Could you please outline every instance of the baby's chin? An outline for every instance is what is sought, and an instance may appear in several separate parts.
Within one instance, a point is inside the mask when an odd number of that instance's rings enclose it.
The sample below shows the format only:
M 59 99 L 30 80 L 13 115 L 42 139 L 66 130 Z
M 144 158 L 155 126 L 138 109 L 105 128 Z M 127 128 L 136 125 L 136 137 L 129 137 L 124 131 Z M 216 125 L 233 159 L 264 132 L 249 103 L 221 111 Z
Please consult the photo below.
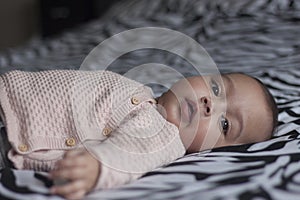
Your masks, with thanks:
M 180 120 L 178 120 L 174 113 L 172 114 L 168 114 L 167 110 L 162 105 L 158 104 L 157 105 L 157 111 L 169 122 L 173 124 L 179 129 Z
M 162 105 L 158 104 L 157 104 L 157 110 L 166 120 L 167 118 L 167 114 L 166 110 Z

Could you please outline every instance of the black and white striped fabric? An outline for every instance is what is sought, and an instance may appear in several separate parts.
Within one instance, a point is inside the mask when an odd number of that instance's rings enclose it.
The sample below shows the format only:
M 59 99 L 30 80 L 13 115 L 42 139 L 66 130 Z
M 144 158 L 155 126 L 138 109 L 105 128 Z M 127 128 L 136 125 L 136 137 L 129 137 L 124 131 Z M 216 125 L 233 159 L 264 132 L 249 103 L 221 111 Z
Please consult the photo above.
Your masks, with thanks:
M 124 0 L 116 5 L 102 18 L 53 38 L 44 41 L 37 39 L 32 41 L 26 46 L 9 50 L 0 54 L 0 66 L 1 73 L 14 69 L 29 70 L 63 69 L 78 68 L 87 54 L 103 40 L 119 32 L 139 27 L 164 27 L 182 32 L 198 41 L 208 52 L 222 72 L 242 72 L 255 76 L 265 83 L 275 97 L 280 111 L 279 118 L 279 125 L 274 137 L 268 141 L 259 143 L 219 148 L 209 151 L 188 155 L 165 167 L 150 172 L 137 181 L 117 189 L 94 192 L 88 195 L 86 199 L 204 199 L 238 199 L 242 200 L 253 199 L 300 199 L 300 54 L 300 1 L 294 0 L 160 0 L 153 1 L 143 0 Z M 47 188 L 51 186 L 52 182 L 46 178 L 46 174 L 31 171 L 6 169 L 1 173 L 0 182 L 0 199 L 62 199 L 61 197 L 49 195 Z M 192 74 L 185 60 L 167 52 L 146 49 L 132 52 L 121 57 L 111 65 L 111 70 L 124 73 L 134 66 L 152 62 L 161 63 L 172 67 L 187 76 Z M 143 78 L 152 80 L 154 76 L 145 74 Z M 154 88 L 158 95 L 164 89 Z

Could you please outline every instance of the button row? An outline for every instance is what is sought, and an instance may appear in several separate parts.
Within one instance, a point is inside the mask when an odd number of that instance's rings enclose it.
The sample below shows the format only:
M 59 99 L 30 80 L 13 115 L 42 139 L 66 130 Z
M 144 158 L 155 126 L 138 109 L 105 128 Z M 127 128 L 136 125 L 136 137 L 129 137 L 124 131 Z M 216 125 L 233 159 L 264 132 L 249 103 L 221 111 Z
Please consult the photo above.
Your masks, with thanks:
M 65 144 L 70 147 L 76 145 L 76 140 L 73 138 L 68 138 L 67 140 L 66 138 Z M 19 151 L 24 152 L 28 151 L 28 146 L 26 144 L 22 144 L 18 146 Z M 111 128 L 107 127 L 108 128 L 104 128 L 102 134 L 105 136 L 109 136 L 111 134 L 112 130 Z M 134 105 L 138 105 L 140 102 L 140 100 L 136 97 L 132 97 L 131 99 L 131 103 Z
M 65 140 L 65 142 L 66 146 L 67 146 L 71 147 L 76 145 L 76 140 L 73 138 L 69 138 Z M 18 147 L 18 150 L 22 152 L 27 152 L 29 150 L 28 145 L 24 144 L 20 144 Z
M 112 130 L 110 127 L 107 127 L 103 129 L 102 134 L 107 137 L 111 134 Z M 131 103 L 134 105 L 138 105 L 140 102 L 139 98 L 135 97 L 132 97 L 131 99 Z
M 66 138 L 65 144 L 70 147 L 75 146 L 76 144 L 76 140 L 73 138 L 68 138 L 67 140 Z M 19 151 L 24 152 L 28 151 L 28 146 L 25 144 L 20 144 L 18 147 Z M 109 136 L 112 131 L 112 129 L 108 127 L 106 128 L 104 128 L 102 134 L 105 136 Z

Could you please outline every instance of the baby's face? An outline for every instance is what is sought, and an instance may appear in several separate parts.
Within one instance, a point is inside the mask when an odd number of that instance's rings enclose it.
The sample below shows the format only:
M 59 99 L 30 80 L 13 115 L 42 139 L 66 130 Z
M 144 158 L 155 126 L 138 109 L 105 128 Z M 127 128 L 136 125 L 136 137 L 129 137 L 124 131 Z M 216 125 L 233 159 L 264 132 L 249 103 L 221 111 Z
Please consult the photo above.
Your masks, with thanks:
M 219 76 L 196 76 L 181 80 L 174 84 L 171 89 L 162 95 L 158 100 L 158 110 L 168 121 L 176 125 L 179 129 L 180 136 L 184 145 L 188 152 L 198 152 L 199 150 L 210 149 L 216 147 L 263 141 L 269 138 L 272 127 L 272 117 L 267 108 L 267 103 L 264 97 L 263 91 L 258 82 L 254 79 L 245 75 L 239 74 L 230 74 Z

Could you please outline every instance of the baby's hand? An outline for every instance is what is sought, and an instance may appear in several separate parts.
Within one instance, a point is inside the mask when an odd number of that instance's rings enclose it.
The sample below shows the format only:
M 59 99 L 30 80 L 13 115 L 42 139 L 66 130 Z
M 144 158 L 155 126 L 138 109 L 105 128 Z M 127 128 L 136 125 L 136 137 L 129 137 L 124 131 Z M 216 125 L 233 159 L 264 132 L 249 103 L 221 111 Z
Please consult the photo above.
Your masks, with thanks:
M 60 195 L 68 199 L 79 199 L 83 198 L 86 193 L 92 190 L 97 182 L 100 170 L 100 165 L 99 161 L 95 159 L 92 155 L 82 148 L 81 150 L 73 150 L 69 151 L 64 155 L 64 159 L 58 161 L 56 170 L 49 172 L 52 179 L 68 180 L 69 181 L 62 185 L 54 185 L 50 190 L 52 194 Z

